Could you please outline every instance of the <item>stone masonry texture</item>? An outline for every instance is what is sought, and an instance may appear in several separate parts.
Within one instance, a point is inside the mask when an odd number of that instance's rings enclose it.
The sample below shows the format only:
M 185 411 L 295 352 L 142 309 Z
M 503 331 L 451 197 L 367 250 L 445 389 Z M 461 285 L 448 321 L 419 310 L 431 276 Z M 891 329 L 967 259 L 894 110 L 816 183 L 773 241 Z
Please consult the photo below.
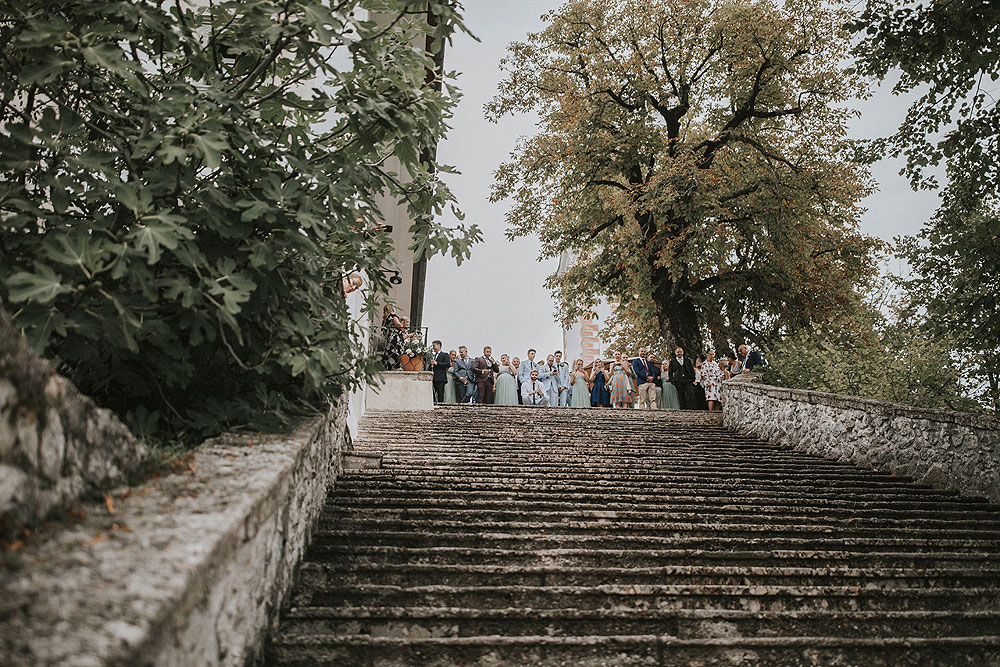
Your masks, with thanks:
M 0 308 L 0 516 L 9 531 L 22 522 L 35 523 L 54 510 L 72 503 L 83 494 L 110 488 L 124 483 L 129 475 L 140 467 L 146 455 L 145 449 L 112 413 L 97 406 L 43 360 L 34 354 L 4 311 Z
M 0 570 L 0 664 L 9 667 L 73 666 L 186 667 L 240 666 L 256 662 L 292 584 L 294 573 L 308 543 L 330 485 L 339 471 L 346 440 L 346 403 L 284 435 L 229 434 L 202 444 L 182 470 L 136 487 L 113 489 L 114 513 L 103 503 L 83 505 L 83 517 L 71 524 L 42 526 L 20 553 L 20 568 Z
M 1000 420 L 985 416 L 941 410 L 920 409 L 891 403 L 821 392 L 789 389 L 740 380 L 725 382 L 723 399 L 725 427 L 804 452 L 898 475 L 911 477 L 923 484 L 987 498 L 993 502 L 1000 502 Z

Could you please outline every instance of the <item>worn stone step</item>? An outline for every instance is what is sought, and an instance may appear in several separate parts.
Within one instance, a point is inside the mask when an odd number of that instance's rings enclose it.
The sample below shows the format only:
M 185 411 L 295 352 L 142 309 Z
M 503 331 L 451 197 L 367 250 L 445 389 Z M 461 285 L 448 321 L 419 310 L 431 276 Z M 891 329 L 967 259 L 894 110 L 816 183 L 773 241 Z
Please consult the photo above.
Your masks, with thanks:
M 296 589 L 292 597 L 293 606 L 367 606 L 508 608 L 512 607 L 565 608 L 739 609 L 753 611 L 828 610 L 912 610 L 995 611 L 1000 603 L 1000 591 L 995 588 L 898 588 L 882 589 L 851 586 L 708 585 L 612 584 L 577 586 L 457 586 L 435 585 L 403 586 L 380 584 L 348 586 L 326 581 L 317 581 Z
M 383 467 L 352 471 L 343 477 L 343 482 L 351 484 L 375 481 L 387 482 L 466 483 L 481 480 L 496 482 L 527 483 L 542 480 L 555 483 L 598 484 L 604 485 L 631 484 L 651 484 L 710 483 L 723 486 L 751 479 L 764 479 L 776 481 L 791 488 L 808 487 L 843 487 L 855 489 L 903 489 L 911 492 L 945 497 L 953 500 L 960 497 L 956 492 L 915 485 L 899 477 L 879 477 L 868 474 L 853 474 L 849 471 L 825 471 L 813 469 L 784 469 L 772 464 L 751 468 L 743 468 L 736 474 L 726 470 L 727 476 L 721 479 L 715 474 L 702 468 L 659 467 L 654 469 L 637 470 L 633 468 L 613 469 L 596 469 L 592 466 L 565 466 L 556 471 L 546 470 L 537 474 L 522 467 L 509 471 L 495 471 L 483 476 L 476 470 L 449 467 L 393 468 Z
M 374 502 L 338 502 L 325 508 L 322 520 L 325 525 L 336 528 L 337 522 L 374 519 L 405 521 L 461 521 L 467 523 L 492 522 L 533 522 L 544 521 L 577 522 L 581 521 L 670 522 L 713 524 L 760 524 L 827 525 L 873 527 L 891 526 L 912 528 L 989 529 L 997 527 L 998 523 L 990 518 L 979 518 L 962 513 L 913 512 L 888 514 L 884 511 L 806 513 L 800 508 L 789 508 L 782 512 L 750 513 L 725 507 L 706 507 L 702 510 L 692 509 L 681 510 L 671 507 L 648 509 L 625 506 L 615 509 L 604 506 L 581 506 L 571 503 L 546 503 L 542 506 L 517 503 L 494 504 L 483 503 L 472 506 L 444 504 L 417 507 L 405 502 L 386 505 Z
M 621 567 L 671 565 L 725 565 L 795 567 L 888 567 L 911 568 L 1000 569 L 1000 554 L 948 552 L 931 553 L 888 551 L 802 551 L 770 549 L 725 551 L 697 549 L 672 549 L 648 550 L 551 548 L 533 550 L 463 547 L 412 547 L 314 544 L 310 550 L 310 559 L 318 562 L 326 560 L 342 563 L 426 563 L 449 564 L 510 565 L 526 566 L 559 564 L 595 567 Z
M 641 584 L 652 582 L 663 585 L 708 586 L 836 586 L 866 588 L 1000 588 L 1000 570 L 992 568 L 957 569 L 945 568 L 910 569 L 906 568 L 797 567 L 753 566 L 683 565 L 640 567 L 589 567 L 564 564 L 534 566 L 465 564 L 391 564 L 335 563 L 308 561 L 301 565 L 299 583 L 301 587 L 319 586 L 334 582 L 344 585 L 383 585 L 502 586 L 580 586 Z
M 391 638 L 385 637 L 316 635 L 296 638 L 292 641 L 279 640 L 271 646 L 271 663 L 281 667 L 367 665 L 375 667 L 409 665 L 436 667 L 477 664 L 586 666 L 613 665 L 713 666 L 718 665 L 780 665 L 787 667 L 826 665 L 894 665 L 947 664 L 952 666 L 996 664 L 1000 656 L 1000 640 L 994 637 L 892 638 L 878 639 L 812 637 L 685 639 L 651 636 L 550 637 Z
M 649 549 L 694 549 L 726 551 L 775 549 L 821 551 L 840 549 L 854 551 L 884 551 L 889 550 L 921 553 L 958 552 L 977 554 L 1000 554 L 1000 540 L 983 540 L 949 539 L 940 537 L 920 538 L 910 536 L 890 537 L 861 537 L 840 535 L 835 532 L 821 538 L 805 538 L 792 535 L 774 534 L 742 538 L 603 534 L 521 534 L 482 532 L 458 532 L 390 531 L 326 529 L 321 527 L 314 535 L 315 544 L 404 546 L 413 548 L 434 547 L 470 547 L 526 550 L 552 548 L 612 548 L 638 550 Z
M 989 635 L 1000 629 L 1000 611 L 957 612 L 925 611 L 880 612 L 828 611 L 753 612 L 740 610 L 660 609 L 554 609 L 513 608 L 508 609 L 369 607 L 293 607 L 287 614 L 280 632 L 287 637 L 309 635 L 366 635 L 388 637 L 470 637 L 488 635 L 536 635 L 540 633 L 549 636 L 626 635 L 667 635 L 679 638 L 823 636 L 845 637 L 928 637 Z
M 333 505 L 365 505 L 371 503 L 392 503 L 399 506 L 424 506 L 439 505 L 470 506 L 477 501 L 498 506 L 529 502 L 605 507 L 609 505 L 627 505 L 638 508 L 661 508 L 665 511 L 675 510 L 695 511 L 699 508 L 724 508 L 731 512 L 780 513 L 791 511 L 798 513 L 821 513 L 839 510 L 843 516 L 856 516 L 863 512 L 879 512 L 890 518 L 895 513 L 905 516 L 913 512 L 932 512 L 939 516 L 956 516 L 960 515 L 991 520 L 1000 528 L 1000 522 L 992 505 L 970 505 L 965 512 L 958 506 L 940 502 L 921 502 L 903 498 L 888 498 L 884 500 L 864 502 L 841 498 L 801 497 L 797 503 L 794 497 L 769 500 L 765 498 L 755 503 L 745 495 L 734 492 L 731 496 L 714 497 L 640 493 L 630 494 L 610 491 L 589 493 L 581 492 L 573 494 L 545 490 L 525 491 L 510 490 L 476 491 L 418 490 L 399 489 L 381 493 L 373 492 L 333 493 L 328 502 Z
M 601 519 L 582 521 L 480 521 L 471 523 L 460 520 L 386 519 L 365 517 L 352 519 L 340 518 L 333 522 L 328 522 L 321 518 L 320 526 L 360 532 L 398 532 L 407 531 L 433 533 L 497 533 L 530 535 L 575 534 L 588 535 L 601 534 L 619 536 L 633 535 L 674 537 L 749 538 L 765 535 L 782 535 L 820 538 L 836 534 L 846 537 L 885 537 L 902 536 L 927 539 L 958 539 L 968 541 L 1000 541 L 1000 529 L 990 524 L 977 529 L 925 528 L 889 523 L 874 527 L 855 525 L 785 523 L 760 516 L 756 524 L 728 523 L 695 523 L 666 521 L 644 522 L 632 522 L 613 519 Z

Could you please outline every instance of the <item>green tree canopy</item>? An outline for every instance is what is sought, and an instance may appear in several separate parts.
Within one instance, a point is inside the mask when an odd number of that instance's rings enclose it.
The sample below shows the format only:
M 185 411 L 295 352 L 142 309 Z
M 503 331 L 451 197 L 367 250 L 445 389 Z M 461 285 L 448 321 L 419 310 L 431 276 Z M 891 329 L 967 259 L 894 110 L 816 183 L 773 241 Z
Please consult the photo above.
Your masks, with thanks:
M 1000 5 L 982 0 L 939 0 L 903 5 L 887 0 L 868 0 L 862 14 L 851 27 L 864 36 L 855 48 L 859 71 L 883 79 L 896 70 L 901 74 L 893 89 L 898 94 L 918 92 L 896 134 L 873 143 L 871 154 L 874 160 L 888 155 L 906 155 L 905 171 L 915 186 L 936 187 L 938 183 L 928 168 L 946 161 L 954 172 L 964 174 L 963 187 L 973 193 L 1000 193 L 1000 165 L 996 158 L 1000 150 L 1000 113 L 996 85 L 1000 75 Z
M 267 0 L 190 3 L 25 0 L 4 5 L 0 19 L 0 225 L 0 292 L 35 348 L 54 359 L 81 389 L 128 418 L 138 431 L 195 437 L 323 401 L 375 375 L 377 363 L 363 353 L 360 324 L 350 319 L 341 288 L 341 277 L 352 271 L 367 272 L 365 296 L 371 306 L 388 288 L 381 271 L 392 249 L 374 202 L 386 190 L 409 203 L 417 246 L 424 253 L 450 252 L 461 261 L 479 231 L 438 227 L 432 217 L 453 198 L 436 176 L 438 166 L 420 159 L 443 136 L 456 91 L 434 79 L 434 63 L 424 46 L 446 40 L 462 23 L 454 2 L 430 0 L 417 6 L 403 0 Z M 392 173 L 385 165 L 390 156 L 399 158 L 403 173 Z M 369 9 L 390 17 L 386 26 L 369 19 Z
M 525 140 L 497 173 L 493 199 L 513 198 L 508 235 L 540 234 L 544 257 L 570 251 L 577 260 L 571 269 L 548 280 L 567 322 L 590 310 L 602 295 L 620 302 L 623 317 L 650 325 L 650 338 L 699 350 L 706 330 L 717 340 L 725 331 L 759 340 L 852 311 L 859 299 L 859 287 L 874 276 L 876 242 L 858 233 L 859 201 L 868 191 L 866 170 L 846 159 L 847 100 L 864 93 L 863 81 L 838 66 L 849 53 L 849 35 L 841 28 L 850 17 L 841 5 L 818 0 L 736 2 L 717 0 L 572 0 L 546 16 L 547 28 L 512 46 L 503 68 L 508 73 L 488 111 L 490 118 L 536 111 L 540 117 L 540 133 Z

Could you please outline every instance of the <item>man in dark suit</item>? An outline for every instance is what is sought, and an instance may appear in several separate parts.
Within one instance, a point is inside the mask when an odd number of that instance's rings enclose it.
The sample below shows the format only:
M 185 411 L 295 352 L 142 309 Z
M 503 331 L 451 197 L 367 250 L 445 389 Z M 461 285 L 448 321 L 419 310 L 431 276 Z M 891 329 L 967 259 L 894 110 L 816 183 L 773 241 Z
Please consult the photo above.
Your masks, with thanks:
M 492 404 L 494 391 L 494 374 L 499 373 L 499 366 L 491 355 L 491 347 L 486 346 L 481 357 L 476 358 L 473 367 L 474 379 L 478 389 L 478 402 L 482 404 Z
M 746 344 L 741 344 L 738 349 L 741 362 L 741 372 L 748 373 L 757 368 L 761 370 L 763 366 L 763 360 L 759 352 L 755 350 L 750 350 Z
M 442 342 L 435 339 L 432 343 L 435 356 L 433 364 L 433 383 L 435 402 L 440 403 L 444 403 L 444 394 L 448 379 L 447 371 L 451 364 L 450 358 L 448 354 L 442 350 Z
M 456 398 L 459 403 L 471 403 L 475 402 L 477 390 L 477 386 L 474 381 L 473 361 L 468 355 L 466 346 L 460 346 L 458 349 L 460 355 L 455 364 L 456 392 Z
M 690 358 L 685 358 L 683 349 L 679 346 L 675 351 L 675 357 L 671 359 L 668 369 L 668 377 L 670 382 L 674 384 L 678 394 L 678 398 L 681 409 L 697 409 L 696 397 L 694 389 L 695 373 L 693 362 Z
M 659 409 L 659 403 L 656 389 L 659 382 L 660 370 L 651 362 L 646 348 L 640 348 L 638 357 L 632 361 L 632 368 L 637 384 L 638 396 L 641 407 L 647 409 Z

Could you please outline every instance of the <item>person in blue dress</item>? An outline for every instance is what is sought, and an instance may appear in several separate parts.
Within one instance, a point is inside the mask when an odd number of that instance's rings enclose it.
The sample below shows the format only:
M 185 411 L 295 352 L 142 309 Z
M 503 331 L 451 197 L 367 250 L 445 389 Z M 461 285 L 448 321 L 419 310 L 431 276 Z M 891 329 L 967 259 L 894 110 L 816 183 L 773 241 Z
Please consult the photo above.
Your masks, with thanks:
M 605 374 L 603 361 L 597 359 L 592 366 L 592 374 L 589 380 L 593 383 L 590 398 L 592 407 L 610 407 L 611 403 L 611 398 L 610 393 L 607 387 L 607 378 Z

